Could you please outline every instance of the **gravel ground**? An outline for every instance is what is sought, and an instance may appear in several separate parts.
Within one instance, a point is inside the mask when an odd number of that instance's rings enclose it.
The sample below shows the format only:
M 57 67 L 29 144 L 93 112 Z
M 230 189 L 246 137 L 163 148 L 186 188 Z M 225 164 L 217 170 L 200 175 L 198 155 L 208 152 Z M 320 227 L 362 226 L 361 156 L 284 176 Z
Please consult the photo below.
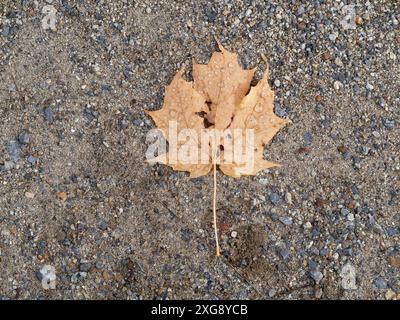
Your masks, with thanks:
M 399 128 L 400 114 L 400 5 L 397 0 L 367 1 L 244 1 L 162 0 L 158 1 L 48 0 L 1 0 L 0 8 L 0 298 L 7 299 L 209 299 L 400 299 L 400 132 Z M 185 173 L 173 172 L 168 166 L 144 164 L 147 132 L 155 126 L 144 113 L 145 109 L 155 110 L 161 107 L 164 87 L 181 66 L 186 66 L 187 78 L 191 78 L 191 57 L 204 64 L 217 48 L 215 37 L 229 50 L 238 53 L 243 68 L 257 67 L 257 81 L 269 62 L 271 84 L 276 94 L 275 113 L 294 122 L 279 133 L 264 153 L 268 159 L 282 164 L 281 168 L 264 171 L 256 176 L 233 179 L 218 173 L 219 192 L 217 205 L 223 257 L 215 258 L 211 211 L 212 175 L 192 180 Z M 344 4 L 354 4 L 356 24 L 345 24 Z M 54 12 L 56 19 L 54 26 L 49 18 Z

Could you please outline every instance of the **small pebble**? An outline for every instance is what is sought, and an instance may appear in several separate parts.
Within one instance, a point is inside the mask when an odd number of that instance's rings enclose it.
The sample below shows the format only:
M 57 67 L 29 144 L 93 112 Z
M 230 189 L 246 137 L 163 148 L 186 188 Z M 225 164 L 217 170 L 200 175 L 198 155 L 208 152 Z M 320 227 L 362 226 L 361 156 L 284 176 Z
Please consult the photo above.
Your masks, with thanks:
M 350 212 L 349 211 L 347 208 L 342 208 L 340 212 L 341 212 L 341 215 L 345 217 L 349 215 Z
M 323 53 L 323 59 L 326 61 L 331 59 L 331 53 L 328 51 L 327 51 Z
M 21 144 L 18 141 L 14 140 L 10 140 L 8 144 L 8 152 L 10 157 L 12 161 L 16 161 L 20 159 L 21 152 L 22 152 Z
M 16 166 L 15 165 L 13 161 L 5 161 L 4 164 L 3 168 L 7 171 L 12 169 Z
M 289 252 L 288 250 L 284 248 L 285 249 L 280 250 L 280 253 L 281 257 L 285 260 L 289 258 Z
M 361 24 L 362 26 L 363 21 L 362 17 L 358 15 L 356 15 L 355 19 L 355 23 L 360 26 Z
M 280 195 L 274 192 L 273 192 L 271 193 L 270 194 L 270 199 L 271 203 L 277 206 L 281 204 L 282 200 L 280 196 L 278 196 Z
M 394 129 L 395 125 L 395 121 L 392 119 L 383 119 L 383 123 L 386 128 L 390 129 Z
M 268 293 L 268 296 L 271 298 L 275 296 L 277 292 L 275 289 L 270 289 Z
M 19 143 L 24 144 L 28 144 L 30 142 L 30 138 L 27 132 L 23 131 L 23 132 L 19 134 L 18 139 Z
M 312 226 L 311 222 L 307 221 L 307 222 L 303 224 L 303 228 L 308 230 L 312 228 Z
M 334 59 L 334 61 L 337 66 L 342 67 L 343 67 L 343 63 L 341 59 L 338 57 Z
M 30 154 L 27 158 L 27 160 L 30 164 L 34 165 L 37 161 L 37 158 L 31 155 Z
M 335 81 L 333 87 L 334 85 L 334 89 L 337 91 L 339 91 L 342 87 L 343 86 L 341 82 L 339 81 Z
M 25 192 L 25 197 L 30 198 L 28 199 L 33 199 L 35 196 L 35 194 L 31 192 Z
M 50 123 L 52 123 L 54 120 L 54 115 L 52 109 L 49 107 L 47 107 L 43 109 L 43 115 L 46 121 Z
M 287 192 L 285 195 L 285 200 L 287 204 L 291 205 L 293 203 L 292 201 L 292 197 L 291 193 Z
M 291 217 L 279 217 L 279 221 L 285 225 L 292 225 L 293 221 Z
M 396 293 L 391 289 L 389 289 L 385 294 L 385 299 L 388 300 L 392 300 L 396 297 Z
M 104 231 L 107 230 L 108 226 L 108 225 L 105 221 L 101 221 L 99 225 L 99 228 Z
M 310 274 L 313 280 L 317 283 L 318 283 L 323 279 L 323 275 L 320 271 L 316 270 L 314 270 L 310 272 Z
M 372 84 L 368 83 L 367 82 L 366 88 L 367 90 L 371 91 L 375 88 L 374 87 Z
M 385 289 L 387 288 L 387 284 L 385 280 L 381 277 L 379 277 L 374 280 L 374 282 L 375 286 L 379 289 Z
M 308 146 L 312 144 L 313 141 L 313 137 L 311 133 L 309 132 L 307 132 L 303 135 L 304 145 Z

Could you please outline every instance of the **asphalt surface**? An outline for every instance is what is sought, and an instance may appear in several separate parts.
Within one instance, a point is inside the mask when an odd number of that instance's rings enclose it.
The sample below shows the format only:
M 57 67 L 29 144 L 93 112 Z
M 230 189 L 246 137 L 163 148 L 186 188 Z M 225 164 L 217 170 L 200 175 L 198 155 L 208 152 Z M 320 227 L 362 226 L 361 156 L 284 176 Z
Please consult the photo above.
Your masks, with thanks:
M 7 299 L 400 299 L 400 130 L 400 34 L 399 30 L 400 8 L 398 1 L 184 1 L 180 0 L 142 1 L 3 1 L 0 7 L 0 298 Z M 212 222 L 212 175 L 192 180 L 185 173 L 173 172 L 169 166 L 145 164 L 146 134 L 156 126 L 143 110 L 156 110 L 162 106 L 164 90 L 177 70 L 185 66 L 187 79 L 191 79 L 191 58 L 205 64 L 217 47 L 215 37 L 229 50 L 238 53 L 243 68 L 257 68 L 254 84 L 258 81 L 269 62 L 271 85 L 276 94 L 275 113 L 293 122 L 280 131 L 265 151 L 266 159 L 283 164 L 280 168 L 267 170 L 253 177 L 231 178 L 218 173 L 218 215 L 223 257 L 215 258 Z

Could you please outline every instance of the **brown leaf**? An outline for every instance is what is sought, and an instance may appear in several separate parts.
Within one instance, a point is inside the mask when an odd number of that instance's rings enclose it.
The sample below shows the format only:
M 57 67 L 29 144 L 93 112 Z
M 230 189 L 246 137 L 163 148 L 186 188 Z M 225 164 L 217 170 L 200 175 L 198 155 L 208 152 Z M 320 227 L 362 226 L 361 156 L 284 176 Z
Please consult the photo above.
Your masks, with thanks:
M 247 166 L 248 162 L 227 162 L 224 158 L 229 146 L 224 139 L 218 140 L 214 152 L 220 153 L 221 159 L 220 168 L 226 175 L 237 177 L 244 175 L 253 175 L 262 170 L 278 165 L 263 159 L 263 152 L 264 148 L 281 128 L 291 121 L 277 117 L 273 112 L 274 102 L 274 94 L 268 83 L 268 71 L 264 72 L 264 77 L 255 87 L 251 87 L 251 81 L 254 75 L 255 69 L 247 70 L 242 69 L 238 62 L 237 55 L 229 52 L 218 43 L 221 52 L 214 52 L 208 64 L 202 65 L 193 61 L 193 76 L 194 82 L 187 82 L 182 78 L 183 70 L 179 71 L 173 79 L 170 85 L 166 87 L 163 107 L 156 111 L 147 111 L 170 144 L 170 150 L 169 154 L 159 156 L 148 162 L 159 162 L 170 165 L 174 170 L 190 172 L 190 178 L 205 175 L 211 170 L 214 158 L 209 156 L 209 162 L 201 164 L 175 163 L 171 162 L 171 143 L 169 135 L 169 121 L 176 121 L 178 135 L 185 129 L 194 129 L 197 134 L 204 132 L 212 133 L 214 129 L 221 130 L 227 129 L 233 133 L 237 129 L 242 129 L 241 138 L 245 140 L 246 129 L 254 129 L 254 145 L 244 145 L 254 152 L 254 167 Z M 198 150 L 199 160 L 203 151 L 199 139 L 190 139 L 189 145 Z M 238 138 L 234 135 L 229 135 L 230 142 L 235 142 Z M 176 148 L 188 143 L 178 141 Z M 207 126 L 205 120 L 209 121 Z

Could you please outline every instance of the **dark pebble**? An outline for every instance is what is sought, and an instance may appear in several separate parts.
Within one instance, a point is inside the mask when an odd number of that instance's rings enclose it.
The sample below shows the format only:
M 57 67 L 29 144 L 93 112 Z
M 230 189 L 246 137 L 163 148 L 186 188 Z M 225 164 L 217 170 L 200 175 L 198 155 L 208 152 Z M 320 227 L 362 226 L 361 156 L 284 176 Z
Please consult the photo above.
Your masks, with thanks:
M 395 125 L 395 121 L 392 119 L 383 119 L 383 123 L 386 128 L 390 129 L 394 129 Z
M 283 109 L 279 103 L 276 103 L 275 106 L 275 113 L 280 117 L 285 117 L 287 114 L 285 110 L 286 109 Z
M 90 269 L 91 265 L 88 263 L 84 263 L 80 264 L 79 268 L 80 272 L 88 272 Z
M 279 206 L 282 202 L 282 200 L 278 193 L 273 192 L 269 195 L 271 203 L 277 206 L 278 204 Z
M 375 286 L 379 289 L 385 289 L 387 288 L 387 284 L 385 280 L 381 277 L 379 277 L 374 280 L 374 282 Z
M 315 247 L 311 247 L 310 252 L 312 253 L 310 254 L 317 255 L 318 257 L 319 253 L 319 249 Z
M 104 221 L 102 221 L 101 223 L 100 221 L 99 228 L 104 231 L 107 230 L 108 226 L 108 224 Z
M 19 142 L 15 140 L 11 140 L 8 144 L 8 152 L 10 157 L 12 161 L 16 161 L 19 160 L 22 150 L 21 146 Z
M 28 133 L 24 131 L 19 134 L 18 139 L 19 143 L 24 144 L 28 144 L 30 142 L 30 138 Z
M 329 251 L 325 248 L 321 248 L 323 249 L 320 249 L 319 255 L 322 256 L 326 256 L 328 252 Z
M 212 23 L 216 21 L 217 17 L 217 12 L 212 7 L 208 6 L 206 6 L 203 12 L 205 17 L 207 21 Z
M 205 251 L 206 249 L 206 247 L 204 243 L 199 242 L 197 245 L 197 250 L 200 251 Z
M 392 227 L 388 227 L 387 226 L 386 231 L 388 235 L 388 236 L 392 237 L 393 236 L 399 235 L 399 230 L 396 228 Z
M 288 217 L 279 217 L 279 221 L 285 225 L 292 225 L 293 221 L 292 222 L 292 218 Z
M 323 276 L 323 275 L 320 271 L 316 270 L 314 270 L 310 272 L 311 278 L 317 283 L 322 280 Z
M 318 267 L 317 261 L 316 263 L 314 260 L 310 260 L 309 263 L 309 269 L 312 270 L 316 270 Z
M 289 258 L 289 251 L 286 249 L 281 249 L 283 250 L 279 250 L 281 251 L 279 252 L 282 258 L 285 260 Z
M 353 254 L 353 250 L 350 246 L 349 248 L 344 248 L 346 249 L 341 250 L 341 255 L 346 256 L 352 256 Z
M 311 145 L 313 141 L 313 137 L 311 133 L 310 132 L 306 132 L 303 136 L 304 143 L 306 146 Z
M 192 230 L 188 229 L 182 229 L 181 232 L 181 237 L 184 241 L 188 242 L 192 240 L 192 234 L 193 234 Z
M 36 278 L 41 282 L 43 278 L 43 276 L 41 272 L 40 271 L 36 271 L 35 274 Z
M 49 107 L 47 107 L 43 109 L 43 115 L 46 121 L 50 123 L 52 123 L 54 120 L 54 115 L 52 109 Z
M 341 215 L 345 217 L 346 216 L 350 213 L 348 209 L 344 208 L 342 208 L 341 211 Z
M 5 37 L 7 37 L 11 35 L 12 33 L 12 28 L 8 26 L 6 26 L 3 28 L 2 35 Z
M 84 115 L 90 122 L 97 118 L 98 114 L 96 111 L 91 108 L 90 108 L 87 106 L 85 106 L 84 111 Z
M 378 101 L 379 106 L 382 108 L 384 108 L 386 106 L 386 102 L 384 98 L 380 97 L 379 96 L 377 103 Z

